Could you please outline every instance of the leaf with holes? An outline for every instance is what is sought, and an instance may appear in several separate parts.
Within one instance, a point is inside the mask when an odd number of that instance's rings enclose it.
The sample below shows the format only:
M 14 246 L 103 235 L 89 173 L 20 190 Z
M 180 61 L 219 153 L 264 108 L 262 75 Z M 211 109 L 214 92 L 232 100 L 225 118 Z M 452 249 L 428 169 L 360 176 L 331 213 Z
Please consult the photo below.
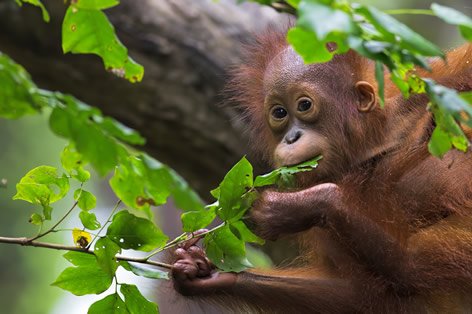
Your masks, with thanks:
M 115 214 L 111 223 L 107 230 L 107 236 L 122 248 L 125 249 L 131 249 L 143 251 L 149 251 L 164 246 L 168 238 L 151 220 L 138 217 L 125 210 Z
M 96 243 L 94 249 L 94 253 L 96 257 L 98 265 L 100 266 L 100 268 L 112 276 L 114 275 L 119 265 L 116 258 L 116 255 L 121 252 L 120 247 L 113 241 L 106 237 L 101 237 Z
M 114 293 L 114 294 L 106 296 L 106 297 L 92 304 L 88 310 L 87 314 L 130 314 L 124 302 L 121 298 L 118 293 Z
M 230 229 L 229 225 L 224 226 L 205 236 L 204 244 L 208 258 L 220 269 L 224 271 L 239 272 L 247 268 L 252 266 L 245 256 L 245 245 L 244 241 L 238 238 Z

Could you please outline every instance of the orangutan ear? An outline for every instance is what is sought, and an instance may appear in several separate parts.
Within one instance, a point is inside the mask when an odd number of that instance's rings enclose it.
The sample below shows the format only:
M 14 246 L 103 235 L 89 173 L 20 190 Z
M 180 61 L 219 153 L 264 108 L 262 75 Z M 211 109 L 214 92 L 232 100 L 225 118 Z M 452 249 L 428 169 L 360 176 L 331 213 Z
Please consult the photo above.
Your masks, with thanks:
M 361 112 L 369 112 L 373 110 L 376 106 L 377 104 L 377 97 L 373 85 L 368 82 L 364 81 L 360 81 L 355 84 L 355 88 L 357 89 L 359 95 L 358 106 L 358 111 Z

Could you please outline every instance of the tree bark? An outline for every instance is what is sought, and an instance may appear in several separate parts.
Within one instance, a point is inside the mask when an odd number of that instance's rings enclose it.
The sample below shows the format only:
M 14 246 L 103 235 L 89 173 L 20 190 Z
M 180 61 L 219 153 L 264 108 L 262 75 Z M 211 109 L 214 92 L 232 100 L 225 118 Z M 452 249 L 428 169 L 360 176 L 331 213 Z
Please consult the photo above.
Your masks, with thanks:
M 66 7 L 60 0 L 43 1 L 51 14 L 50 24 L 42 22 L 39 9 L 28 5 L 20 9 L 12 0 L 0 4 L 0 49 L 25 67 L 40 87 L 72 94 L 87 103 L 101 108 L 103 112 L 138 130 L 147 139 L 146 150 L 160 160 L 170 165 L 186 178 L 204 197 L 221 180 L 225 173 L 247 150 L 247 141 L 244 135 L 244 127 L 234 118 L 236 109 L 222 105 L 221 92 L 229 66 L 240 63 L 243 41 L 247 41 L 254 33 L 262 30 L 270 25 L 287 25 L 287 19 L 269 8 L 263 8 L 254 4 L 236 5 L 233 1 L 191 0 L 123 0 L 119 6 L 106 11 L 122 42 L 128 47 L 130 56 L 145 67 L 145 75 L 142 83 L 132 84 L 105 71 L 100 59 L 92 55 L 63 55 L 61 48 L 61 23 Z

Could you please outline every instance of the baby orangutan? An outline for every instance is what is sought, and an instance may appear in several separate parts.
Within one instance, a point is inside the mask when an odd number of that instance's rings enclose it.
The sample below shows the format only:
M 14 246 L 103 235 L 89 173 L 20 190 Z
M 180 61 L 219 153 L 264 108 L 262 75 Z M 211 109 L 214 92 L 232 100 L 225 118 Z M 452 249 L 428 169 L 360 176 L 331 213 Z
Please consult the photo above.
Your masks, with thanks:
M 284 235 L 299 233 L 305 263 L 299 268 L 264 271 L 252 270 L 239 273 L 220 273 L 213 268 L 202 250 L 192 243 L 176 251 L 177 259 L 173 268 L 174 287 L 184 295 L 208 297 L 234 311 L 245 309 L 257 312 L 312 313 L 451 313 L 472 311 L 472 152 L 449 151 L 442 159 L 431 156 L 426 147 L 436 124 L 426 106 L 428 98 L 417 94 L 406 101 L 393 85 L 386 85 L 386 108 L 380 109 L 374 74 L 374 64 L 352 51 L 335 57 L 329 63 L 306 65 L 286 42 L 284 33 L 271 33 L 261 37 L 249 51 L 245 63 L 238 68 L 230 85 L 241 107 L 259 154 L 275 167 L 300 163 L 319 155 L 324 156 L 317 169 L 297 176 L 298 190 L 289 192 L 264 191 L 248 214 L 249 226 L 264 239 L 274 240 Z M 432 60 L 433 71 L 425 74 L 439 83 L 460 91 L 472 91 L 472 45 L 456 49 L 448 54 L 448 66 L 440 60 Z M 470 139 L 472 132 L 465 130 Z

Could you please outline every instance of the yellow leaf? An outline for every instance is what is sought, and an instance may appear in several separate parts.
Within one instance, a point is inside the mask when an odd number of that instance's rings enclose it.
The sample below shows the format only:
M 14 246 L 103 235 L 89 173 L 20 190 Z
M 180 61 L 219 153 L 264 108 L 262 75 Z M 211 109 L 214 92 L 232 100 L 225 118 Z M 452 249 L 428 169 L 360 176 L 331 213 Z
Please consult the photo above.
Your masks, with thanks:
M 85 248 L 92 240 L 92 238 L 91 234 L 85 231 L 81 230 L 77 228 L 74 228 L 72 232 L 73 239 L 75 244 L 79 247 Z

